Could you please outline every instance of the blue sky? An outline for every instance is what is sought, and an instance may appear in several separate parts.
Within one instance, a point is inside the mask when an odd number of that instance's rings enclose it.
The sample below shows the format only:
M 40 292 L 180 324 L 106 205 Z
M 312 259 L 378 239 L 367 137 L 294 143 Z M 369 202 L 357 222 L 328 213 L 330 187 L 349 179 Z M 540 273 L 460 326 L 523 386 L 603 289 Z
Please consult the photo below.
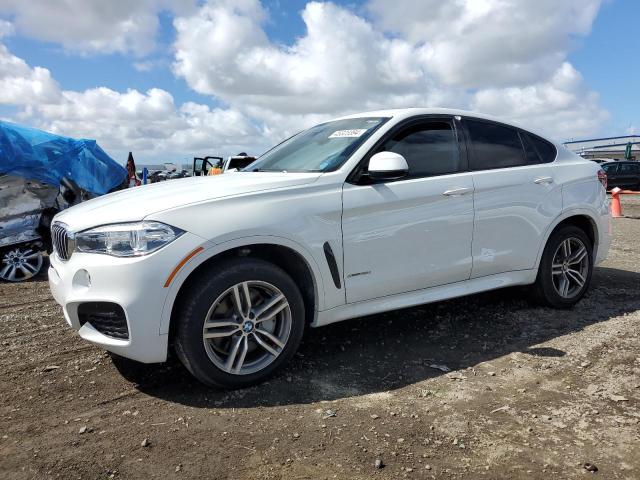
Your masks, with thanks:
M 627 134 L 628 129 L 640 130 L 638 90 L 640 66 L 636 59 L 640 44 L 632 19 L 640 18 L 640 3 L 636 0 L 507 0 L 507 4 L 489 0 L 481 4 L 468 0 L 452 15 L 435 0 L 367 0 L 312 4 L 305 0 L 210 0 L 180 11 L 163 11 L 159 0 L 150 0 L 149 7 L 113 0 L 112 18 L 102 23 L 114 23 L 114 44 L 125 45 L 113 49 L 90 30 L 65 34 L 65 25 L 46 25 L 57 20 L 44 12 L 39 19 L 38 5 L 56 4 L 7 0 L 9 7 L 0 7 L 0 19 L 12 23 L 11 33 L 0 37 L 9 55 L 27 64 L 15 77 L 0 70 L 0 88 L 3 80 L 10 86 L 36 84 L 36 67 L 47 68 L 54 90 L 46 101 L 0 94 L 0 116 L 69 135 L 94 137 L 119 155 L 130 147 L 149 157 L 200 154 L 262 149 L 299 128 L 344 112 L 389 106 L 454 106 L 480 110 L 524 123 L 560 139 Z M 117 31 L 117 21 L 136 22 L 146 14 L 159 22 L 152 48 L 143 52 L 126 48 L 127 43 L 141 40 Z M 255 81 L 247 80 L 247 70 L 235 60 L 249 52 L 257 63 Z M 78 22 L 102 20 L 92 17 L 91 4 L 75 0 L 78 4 Z M 477 24 L 459 19 L 477 17 L 479 5 L 490 5 Z M 233 33 L 219 38 L 232 43 L 203 45 L 220 32 Z M 176 31 L 173 20 L 179 16 L 190 23 L 187 29 Z M 373 71 L 357 69 L 361 58 Z M 110 91 L 91 95 L 91 91 L 102 86 Z M 519 24 L 523 10 L 530 26 Z M 336 51 L 336 58 L 324 57 L 325 51 Z M 189 35 L 195 31 L 204 31 L 205 37 Z M 152 88 L 161 92 L 155 96 L 147 93 Z M 574 18 L 585 11 L 584 19 Z M 306 84 L 297 80 L 308 76 Z
M 118 53 L 93 55 L 79 55 L 73 52 L 68 52 L 60 45 L 16 35 L 5 39 L 5 43 L 14 54 L 26 60 L 31 64 L 48 68 L 64 89 L 75 90 L 82 90 L 106 85 L 114 90 L 123 91 L 131 88 L 143 91 L 156 87 L 170 91 L 179 102 L 190 101 L 208 101 L 212 99 L 204 97 L 189 89 L 184 81 L 173 76 L 170 69 L 172 59 L 171 46 L 175 34 L 172 23 L 172 19 L 165 11 L 160 16 L 160 29 L 158 33 L 158 44 L 156 50 L 149 55 L 148 59 Z M 138 71 L 133 64 L 147 60 L 159 63 L 148 71 Z
M 5 42 L 12 52 L 32 64 L 48 68 L 65 89 L 82 90 L 105 85 L 116 90 L 124 91 L 129 88 L 145 91 L 150 88 L 161 88 L 171 92 L 178 103 L 192 101 L 216 104 L 216 98 L 200 95 L 189 88 L 184 80 L 176 78 L 171 72 L 172 53 L 171 49 L 175 34 L 173 26 L 173 17 L 165 11 L 160 13 L 160 28 L 157 35 L 158 43 L 156 50 L 147 58 L 152 62 L 158 62 L 150 71 L 138 71 L 134 66 L 135 62 L 145 60 L 117 53 L 93 56 L 70 53 L 59 45 L 16 35 L 6 38 Z M 305 25 L 299 13 L 303 10 L 309 0 L 263 0 L 263 5 L 269 10 L 270 18 L 265 24 L 265 31 L 274 42 L 288 45 L 305 33 Z M 361 12 L 363 1 L 343 1 L 337 0 L 333 2 Z
M 604 4 L 594 23 L 591 34 L 587 37 L 578 41 L 579 47 L 568 57 L 582 74 L 588 86 L 599 93 L 603 105 L 612 115 L 611 123 L 602 134 L 609 135 L 622 135 L 630 125 L 635 125 L 640 134 L 640 64 L 638 60 L 640 53 L 640 36 L 636 23 L 640 15 L 640 2 L 636 0 L 614 0 Z

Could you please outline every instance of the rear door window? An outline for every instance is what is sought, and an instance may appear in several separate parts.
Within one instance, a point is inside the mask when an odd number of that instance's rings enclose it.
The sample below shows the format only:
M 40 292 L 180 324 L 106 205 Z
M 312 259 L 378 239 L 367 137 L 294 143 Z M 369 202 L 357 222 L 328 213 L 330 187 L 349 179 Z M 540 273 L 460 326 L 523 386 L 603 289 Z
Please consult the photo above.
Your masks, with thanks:
M 504 125 L 482 120 L 465 119 L 474 160 L 473 170 L 483 170 L 521 166 L 528 164 L 523 146 L 517 129 Z
M 617 167 L 618 165 L 613 163 L 610 163 L 602 165 L 602 168 L 605 172 L 606 173 L 610 175 L 616 173 Z

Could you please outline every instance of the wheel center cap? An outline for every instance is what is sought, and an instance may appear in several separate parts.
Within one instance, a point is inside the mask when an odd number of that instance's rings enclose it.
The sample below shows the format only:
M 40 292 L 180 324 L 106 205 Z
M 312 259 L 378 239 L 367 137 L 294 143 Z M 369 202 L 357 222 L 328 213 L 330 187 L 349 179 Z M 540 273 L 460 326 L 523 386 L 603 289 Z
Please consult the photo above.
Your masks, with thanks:
M 253 322 L 249 321 L 245 321 L 242 327 L 242 329 L 245 333 L 249 333 L 253 331 L 254 327 L 254 326 Z

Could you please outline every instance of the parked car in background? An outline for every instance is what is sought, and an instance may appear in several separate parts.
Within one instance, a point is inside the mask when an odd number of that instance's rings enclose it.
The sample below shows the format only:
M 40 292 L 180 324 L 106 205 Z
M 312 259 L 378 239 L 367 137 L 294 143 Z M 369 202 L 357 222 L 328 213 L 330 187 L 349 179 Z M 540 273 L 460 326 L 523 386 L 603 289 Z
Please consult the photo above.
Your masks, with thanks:
M 146 363 L 165 361 L 170 347 L 193 375 L 208 385 L 239 388 L 265 380 L 291 358 L 299 345 L 305 328 L 514 285 L 531 285 L 530 290 L 541 303 L 558 308 L 572 307 L 587 291 L 594 266 L 606 257 L 610 242 L 610 215 L 603 174 L 599 166 L 530 131 L 485 115 L 444 109 L 402 109 L 352 115 L 317 125 L 288 139 L 258 158 L 250 167 L 237 173 L 178 180 L 106 196 L 72 208 L 55 216 L 56 241 L 48 276 L 54 298 L 63 306 L 67 323 L 83 338 L 118 355 Z
M 193 163 L 192 176 L 200 176 L 215 175 L 238 171 L 244 169 L 256 160 L 257 157 L 249 156 L 245 153 L 240 153 L 240 154 L 223 159 L 223 157 L 212 156 L 202 157 L 195 157 Z
M 50 228 L 52 219 L 57 212 L 83 201 L 123 187 L 126 183 L 127 171 L 99 147 L 95 141 L 86 139 L 75 139 L 0 120 L 0 281 L 19 282 L 29 280 L 40 272 L 45 262 L 45 252 L 51 250 Z
M 221 173 L 224 161 L 224 157 L 212 156 L 208 156 L 204 157 L 194 157 L 192 169 L 192 176 L 207 176 L 214 172 Z
M 184 178 L 188 175 L 186 170 L 181 169 L 174 172 L 170 172 L 167 177 L 167 179 L 177 179 Z
M 608 188 L 610 189 L 618 187 L 623 189 L 627 189 L 636 191 L 640 191 L 640 163 L 633 161 L 616 161 L 602 164 L 601 167 L 607 175 L 607 180 Z
M 225 161 L 222 168 L 222 173 L 227 173 L 241 170 L 247 167 L 253 163 L 257 159 L 255 157 L 244 154 L 239 154 L 239 155 L 228 157 Z

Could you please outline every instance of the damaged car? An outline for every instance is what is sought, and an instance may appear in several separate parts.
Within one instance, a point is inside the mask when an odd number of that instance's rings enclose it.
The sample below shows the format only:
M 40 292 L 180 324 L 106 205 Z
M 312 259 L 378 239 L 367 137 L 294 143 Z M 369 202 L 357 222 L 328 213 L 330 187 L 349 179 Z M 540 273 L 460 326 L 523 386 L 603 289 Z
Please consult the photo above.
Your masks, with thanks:
M 51 251 L 50 224 L 55 214 L 73 205 L 119 188 L 126 179 L 126 170 L 103 151 L 94 140 L 78 140 L 7 122 L 0 122 L 0 280 L 15 282 L 27 280 L 38 274 L 43 267 L 45 252 Z

